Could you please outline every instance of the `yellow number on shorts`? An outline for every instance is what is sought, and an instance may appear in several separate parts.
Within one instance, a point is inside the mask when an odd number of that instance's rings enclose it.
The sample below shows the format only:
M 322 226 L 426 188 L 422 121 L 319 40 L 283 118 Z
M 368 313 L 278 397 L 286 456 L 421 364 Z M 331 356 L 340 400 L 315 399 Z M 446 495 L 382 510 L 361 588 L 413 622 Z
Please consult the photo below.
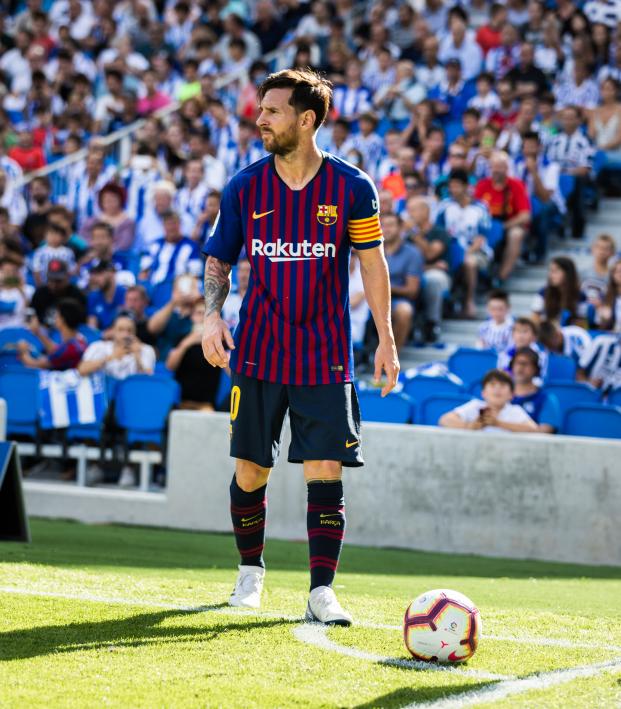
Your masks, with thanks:
M 232 387 L 231 394 L 231 403 L 230 418 L 232 422 L 237 418 L 241 393 L 239 386 L 236 385 Z

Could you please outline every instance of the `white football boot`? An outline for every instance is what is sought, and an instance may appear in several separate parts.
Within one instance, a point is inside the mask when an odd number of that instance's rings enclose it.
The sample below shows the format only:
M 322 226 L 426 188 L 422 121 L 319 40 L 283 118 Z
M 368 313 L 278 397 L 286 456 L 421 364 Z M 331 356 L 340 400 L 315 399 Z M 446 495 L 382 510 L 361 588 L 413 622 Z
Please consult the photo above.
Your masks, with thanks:
M 239 565 L 239 571 L 234 590 L 229 599 L 229 606 L 258 609 L 260 605 L 265 573 L 265 569 L 259 566 Z
M 352 616 L 341 607 L 332 588 L 327 586 L 319 586 L 312 590 L 309 597 L 305 618 L 309 622 L 320 622 L 329 625 L 351 626 L 352 622 Z

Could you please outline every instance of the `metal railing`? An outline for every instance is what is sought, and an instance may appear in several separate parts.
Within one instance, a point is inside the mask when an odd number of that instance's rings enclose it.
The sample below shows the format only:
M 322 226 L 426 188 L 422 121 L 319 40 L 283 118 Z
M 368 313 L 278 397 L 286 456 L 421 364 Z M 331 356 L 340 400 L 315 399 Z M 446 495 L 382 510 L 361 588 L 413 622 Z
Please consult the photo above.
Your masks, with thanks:
M 68 174 L 73 166 L 85 160 L 88 153 L 88 147 L 84 147 L 72 154 L 55 161 L 37 170 L 24 174 L 20 183 L 18 189 L 26 188 L 36 177 L 47 177 L 50 181 L 54 199 L 67 195 L 68 183 Z M 107 161 L 111 159 L 117 165 L 119 170 L 127 164 L 131 156 L 133 140 L 136 134 L 146 123 L 147 118 L 142 118 L 106 136 L 93 136 L 97 143 L 105 149 Z M 218 77 L 214 83 L 215 89 L 220 89 L 247 75 L 246 69 L 240 69 Z M 175 101 L 167 106 L 152 113 L 149 118 L 154 117 L 165 122 L 180 109 L 182 103 Z M 288 49 L 280 48 L 263 56 L 262 60 L 272 68 Z

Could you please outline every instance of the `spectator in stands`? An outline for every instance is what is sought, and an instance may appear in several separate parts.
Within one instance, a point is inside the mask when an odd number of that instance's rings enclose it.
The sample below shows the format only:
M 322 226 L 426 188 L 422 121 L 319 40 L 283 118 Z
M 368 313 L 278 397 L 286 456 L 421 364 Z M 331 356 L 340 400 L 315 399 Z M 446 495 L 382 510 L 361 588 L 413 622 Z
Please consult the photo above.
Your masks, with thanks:
M 41 245 L 33 254 L 32 267 L 35 283 L 38 286 L 44 285 L 47 280 L 48 268 L 53 261 L 58 261 L 63 262 L 66 266 L 67 270 L 70 274 L 74 272 L 76 266 L 74 254 L 71 249 L 66 246 L 67 234 L 63 228 L 54 222 L 50 222 L 46 228 L 45 233 L 45 244 Z
M 532 319 L 525 317 L 519 317 L 515 319 L 512 331 L 512 341 L 507 349 L 499 354 L 497 365 L 499 369 L 506 371 L 510 371 L 510 366 L 511 360 L 518 349 L 525 347 L 529 347 L 538 354 L 540 370 L 544 374 L 547 368 L 547 354 L 544 348 L 538 343 L 539 331 L 539 327 Z
M 439 38 L 433 35 L 426 38 L 423 43 L 422 62 L 419 63 L 416 69 L 416 76 L 418 81 L 425 87 L 428 92 L 438 87 L 446 79 L 446 70 L 438 58 L 439 48 Z
M 426 342 L 434 342 L 439 339 L 444 295 L 451 289 L 451 279 L 449 274 L 448 255 L 450 236 L 446 230 L 431 221 L 429 203 L 424 197 L 414 196 L 407 200 L 408 229 L 404 236 L 419 249 L 425 259 L 424 272 L 422 282 L 422 291 L 425 314 L 424 334 Z
M 110 181 L 102 187 L 98 195 L 98 203 L 99 211 L 97 215 L 85 220 L 82 226 L 81 233 L 87 240 L 91 240 L 93 225 L 103 222 L 111 227 L 113 238 L 113 247 L 115 251 L 131 249 L 134 241 L 135 231 L 135 222 L 125 210 L 126 198 L 126 191 L 122 186 Z
M 576 184 L 568 198 L 568 209 L 571 219 L 571 232 L 573 238 L 582 238 L 586 221 L 586 200 L 585 191 L 590 182 L 590 176 L 592 168 L 593 148 L 588 138 L 581 132 L 580 127 L 582 122 L 580 109 L 574 105 L 563 108 L 561 120 L 562 132 L 557 135 L 550 143 L 548 150 L 548 158 L 560 164 L 562 174 L 571 176 Z
M 500 286 L 509 277 L 520 255 L 525 236 L 531 217 L 530 203 L 526 189 L 523 183 L 515 178 L 509 176 L 509 159 L 506 153 L 499 151 L 495 151 L 490 158 L 490 177 L 481 179 L 477 184 L 474 192 L 475 198 L 480 200 L 486 204 L 493 219 L 501 223 L 503 235 L 501 244 L 502 256 L 497 278 Z
M 601 82 L 600 87 L 601 104 L 589 113 L 588 120 L 588 135 L 597 149 L 604 152 L 607 162 L 621 163 L 621 103 L 619 99 L 619 84 L 614 78 L 606 78 Z
M 193 232 L 192 230 L 191 238 L 202 246 L 205 242 L 214 226 L 220 209 L 221 193 L 217 191 L 213 191 L 206 197 L 204 208 L 197 220 Z
M 204 300 L 199 296 L 192 309 L 191 314 L 192 329 L 176 346 L 169 351 L 166 360 L 166 367 L 173 372 L 181 388 L 181 408 L 201 410 L 215 410 L 216 404 L 216 396 L 221 372 L 219 368 L 211 366 L 204 358 L 201 344 L 203 332 L 205 309 Z
M 500 79 L 496 84 L 496 91 L 499 99 L 500 105 L 491 115 L 489 119 L 490 124 L 494 125 L 499 131 L 515 122 L 518 112 L 518 107 L 515 101 L 515 92 L 513 84 L 509 78 Z
M 0 260 L 0 329 L 11 327 L 24 327 L 26 318 L 26 311 L 30 298 L 29 290 L 24 283 L 19 266 L 11 260 L 5 258 Z
M 517 64 L 507 72 L 506 76 L 514 85 L 517 96 L 539 96 L 548 90 L 548 81 L 546 76 L 542 70 L 535 63 L 535 48 L 533 44 L 527 41 L 522 43 L 519 49 L 519 56 Z
M 157 82 L 157 76 L 155 72 L 151 70 L 147 70 L 142 75 L 142 94 L 137 103 L 137 110 L 140 116 L 144 116 L 148 115 L 170 104 L 171 98 L 163 92 L 158 89 Z
M 209 189 L 204 180 L 204 167 L 201 160 L 196 158 L 187 160 L 184 169 L 184 186 L 177 191 L 175 198 L 175 208 L 181 214 L 188 214 L 194 221 L 198 219 L 204 207 Z
M 514 175 L 526 185 L 532 209 L 531 234 L 534 241 L 531 262 L 542 262 L 546 255 L 549 235 L 553 230 L 554 222 L 558 215 L 565 214 L 566 210 L 565 202 L 560 190 L 560 165 L 556 162 L 551 161 L 544 155 L 538 134 L 533 131 L 528 131 L 522 135 L 522 156 L 516 160 L 514 168 Z
M 101 260 L 90 269 L 90 290 L 87 301 L 87 324 L 91 327 L 99 330 L 106 331 L 111 327 L 119 311 L 123 308 L 125 299 L 125 288 L 117 284 L 115 264 L 111 261 Z
M 588 301 L 596 307 L 601 305 L 605 297 L 608 288 L 609 274 L 609 265 L 610 259 L 614 256 L 616 249 L 616 244 L 612 236 L 608 234 L 600 234 L 593 241 L 591 247 L 592 261 L 590 266 L 580 274 L 581 280 L 581 289 Z
M 25 219 L 22 225 L 22 233 L 32 247 L 35 248 L 43 241 L 48 219 L 48 212 L 53 205 L 50 199 L 51 191 L 51 186 L 48 177 L 35 177 L 30 183 L 30 191 L 28 205 L 28 215 Z
M 563 256 L 558 256 L 551 260 L 548 270 L 548 278 L 547 285 L 534 296 L 531 306 L 533 320 L 537 323 L 546 320 L 551 320 L 557 322 L 562 326 L 574 324 L 577 319 L 586 317 L 586 299 L 580 288 L 577 271 L 573 259 Z
M 493 349 L 500 353 L 506 351 L 512 343 L 512 336 L 514 320 L 511 314 L 509 296 L 506 291 L 498 290 L 491 290 L 487 296 L 487 312 L 489 317 L 480 325 L 478 333 L 477 347 L 484 349 Z
M 163 217 L 172 211 L 176 192 L 175 184 L 167 180 L 162 180 L 152 185 L 149 203 L 143 215 L 136 225 L 136 239 L 134 245 L 134 249 L 139 252 L 146 251 L 155 243 L 164 237 L 164 224 Z M 180 213 L 180 225 L 181 231 L 184 236 L 192 234 L 193 220 L 188 213 Z
M 576 378 L 581 381 L 587 381 L 593 386 L 606 392 L 621 387 L 621 333 L 611 333 L 594 338 L 589 349 L 584 353 L 579 362 L 579 367 Z
M 499 133 L 498 128 L 491 124 L 487 124 L 480 130 L 480 142 L 478 146 L 471 149 L 468 157 L 472 174 L 477 180 L 490 176 L 490 160 L 495 148 Z
M 148 330 L 152 335 L 157 337 L 157 348 L 160 360 L 165 360 L 170 350 L 178 344 L 192 330 L 192 323 L 191 314 L 195 304 L 199 297 L 198 285 L 196 279 L 187 275 L 176 277 L 171 299 L 162 307 L 150 316 L 147 326 Z
M 487 122 L 492 114 L 500 108 L 500 101 L 498 96 L 494 89 L 494 79 L 492 75 L 488 73 L 481 73 L 476 80 L 476 93 L 468 102 L 468 108 L 474 108 L 480 112 L 483 121 Z
M 27 216 L 27 206 L 24 199 L 16 185 L 12 184 L 6 172 L 0 169 L 0 207 L 7 209 L 10 224 L 15 226 L 16 229 L 22 225 Z
M 98 214 L 98 198 L 99 192 L 112 178 L 115 169 L 111 166 L 104 167 L 104 153 L 98 148 L 91 149 L 87 156 L 84 170 L 75 174 L 75 179 L 69 186 L 67 200 L 67 207 L 74 212 L 77 225 L 79 230 L 86 220 Z
M 465 81 L 462 75 L 462 66 L 458 58 L 451 58 L 445 64 L 446 74 L 445 79 L 436 87 L 429 91 L 428 96 L 432 101 L 435 112 L 440 120 L 444 123 L 461 121 L 461 117 L 469 102 L 475 93 L 474 82 Z
M 100 371 L 116 379 L 121 380 L 136 373 L 152 374 L 155 367 L 155 351 L 151 346 L 140 341 L 136 334 L 136 324 L 131 314 L 125 311 L 121 311 L 115 315 L 110 331 L 110 339 L 101 340 L 91 343 L 86 349 L 78 367 L 78 372 L 84 376 Z
M 416 171 L 422 175 L 429 184 L 435 183 L 441 175 L 444 166 L 445 146 L 445 135 L 443 129 L 437 126 L 430 128 L 425 139 L 423 149 L 415 164 Z
M 539 330 L 539 344 L 544 347 L 547 351 L 566 356 L 571 358 L 578 363 L 581 358 L 591 345 L 592 339 L 587 331 L 581 327 L 573 325 L 561 327 L 553 321 L 546 321 L 541 323 Z
M 520 46 L 518 40 L 518 34 L 516 28 L 509 23 L 505 23 L 502 27 L 501 32 L 501 41 L 500 45 L 489 50 L 485 59 L 485 70 L 494 76 L 498 79 L 505 77 L 513 68 L 517 66 L 520 60 Z
M 453 6 L 449 14 L 449 31 L 440 42 L 439 57 L 440 61 L 444 63 L 447 68 L 450 60 L 458 60 L 462 70 L 463 79 L 467 81 L 477 76 L 481 70 L 483 55 L 481 49 L 472 36 L 467 32 L 468 20 L 466 12 L 459 6 Z
M 239 323 L 239 312 L 244 298 L 248 289 L 250 274 L 251 270 L 250 263 L 247 258 L 243 257 L 238 260 L 236 268 L 237 286 L 236 291 L 229 293 L 222 309 L 222 318 L 229 328 L 232 333 Z
M 362 62 L 357 58 L 350 58 L 347 64 L 345 79 L 344 83 L 335 85 L 333 93 L 333 105 L 338 115 L 351 121 L 356 121 L 361 114 L 369 112 L 372 108 L 372 97 L 370 89 L 362 84 Z
M 522 407 L 537 425 L 537 432 L 552 434 L 558 432 L 561 426 L 561 413 L 558 401 L 553 395 L 546 392 L 537 385 L 534 380 L 540 376 L 540 365 L 537 353 L 528 347 L 517 349 L 511 361 L 511 372 L 514 382 L 514 395 L 511 403 Z
M 156 338 L 148 329 L 148 320 L 147 311 L 149 303 L 148 293 L 143 285 L 133 285 L 126 288 L 123 310 L 131 315 L 136 327 L 136 335 L 143 343 L 153 346 L 156 344 Z
M 434 190 L 439 199 L 445 199 L 450 196 L 448 186 L 450 175 L 453 171 L 468 171 L 467 151 L 467 147 L 461 140 L 457 140 L 450 145 L 448 152 L 448 158 L 442 175 L 434 182 Z M 473 175 L 469 175 L 469 184 L 473 185 L 477 182 Z
M 31 328 L 43 343 L 47 354 L 34 358 L 30 353 L 30 344 L 24 341 L 18 342 L 18 356 L 23 365 L 32 368 L 59 370 L 76 369 L 86 348 L 86 340 L 78 331 L 78 327 L 84 320 L 84 312 L 82 302 L 70 299 L 62 299 L 57 304 L 55 315 L 54 326 L 60 336 L 61 344 L 49 339 L 37 322 L 34 322 Z
M 439 425 L 448 428 L 475 430 L 482 430 L 488 432 L 537 432 L 537 425 L 522 407 L 511 403 L 514 393 L 514 382 L 508 373 L 495 369 L 488 372 L 484 377 L 482 383 L 482 399 L 475 399 L 462 405 L 443 415 L 439 421 Z
M 463 305 L 463 312 L 465 317 L 473 319 L 476 315 L 475 295 L 479 271 L 487 271 L 493 254 L 487 243 L 490 226 L 490 218 L 488 209 L 483 203 L 473 201 L 468 188 L 469 178 L 466 170 L 453 170 L 449 176 L 449 192 L 451 196 L 441 202 L 436 219 L 436 225 L 446 230 L 451 237 L 456 240 L 462 254 L 462 263 L 456 265 L 461 266 L 466 287 Z
M 60 300 L 65 299 L 76 300 L 81 304 L 84 316 L 86 312 L 86 298 L 83 292 L 71 283 L 67 264 L 60 260 L 53 260 L 48 263 L 46 284 L 39 287 L 34 292 L 31 303 L 39 322 L 43 325 L 53 329 L 55 325 L 55 318 L 57 305 Z
M 507 10 L 505 5 L 498 3 L 493 3 L 489 9 L 488 22 L 480 27 L 476 34 L 476 41 L 481 48 L 485 57 L 490 50 L 500 46 L 502 39 L 501 29 L 505 26 L 507 19 Z
M 597 309 L 596 319 L 600 329 L 617 332 L 621 332 L 621 260 L 617 260 L 611 267 L 607 291 L 602 303 Z
M 34 145 L 32 133 L 25 125 L 18 130 L 18 143 L 8 151 L 8 156 L 16 162 L 24 172 L 28 172 L 36 170 L 45 166 L 46 162 L 44 153 L 40 146 Z
M 395 81 L 390 83 L 385 82 L 378 88 L 373 97 L 373 104 L 378 111 L 381 118 L 386 119 L 388 125 L 392 128 L 402 130 L 407 124 L 417 104 L 426 98 L 427 90 L 417 79 L 413 62 L 406 60 L 402 60 L 397 63 Z
M 557 111 L 569 107 L 578 106 L 588 111 L 595 109 L 599 102 L 599 90 L 595 81 L 589 77 L 589 67 L 583 60 L 577 59 L 574 63 L 572 75 L 563 77 L 562 74 L 554 90 Z
M 181 232 L 181 221 L 177 213 L 170 211 L 161 215 L 164 229 L 164 236 L 151 244 L 146 255 L 141 262 L 141 280 L 147 280 L 152 286 L 173 280 L 177 276 L 188 273 L 199 277 L 203 267 L 197 243 Z
M 114 253 L 113 244 L 113 228 L 105 222 L 95 222 L 91 227 L 90 248 L 80 260 L 78 284 L 81 288 L 87 288 L 89 284 L 90 271 L 102 261 L 109 261 L 113 263 L 116 273 L 116 282 L 120 285 L 127 286 L 135 284 L 135 275 L 127 269 L 127 263 L 123 257 Z
M 384 247 L 390 276 L 392 304 L 392 319 L 396 345 L 398 350 L 404 346 L 412 330 L 415 307 L 415 301 L 418 296 L 424 268 L 424 259 L 419 249 L 410 243 L 402 239 L 401 233 L 402 227 L 402 219 L 394 213 L 385 213 L 380 216 L 382 230 L 384 235 Z

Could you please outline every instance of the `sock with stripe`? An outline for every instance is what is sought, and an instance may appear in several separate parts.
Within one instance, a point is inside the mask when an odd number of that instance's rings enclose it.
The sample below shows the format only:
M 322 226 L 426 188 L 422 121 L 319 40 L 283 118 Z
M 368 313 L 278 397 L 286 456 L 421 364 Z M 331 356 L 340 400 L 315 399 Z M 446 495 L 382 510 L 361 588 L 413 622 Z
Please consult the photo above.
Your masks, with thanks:
M 230 510 L 236 542 L 241 558 L 241 564 L 264 567 L 263 554 L 265 535 L 265 525 L 267 505 L 266 494 L 266 485 L 252 492 L 246 492 L 239 487 L 234 476 L 230 486 L 230 495 L 231 503 Z
M 307 525 L 309 542 L 310 570 L 311 579 L 310 591 L 319 586 L 330 586 L 334 579 L 338 564 L 345 531 L 345 513 L 342 481 L 315 481 L 308 483 Z

